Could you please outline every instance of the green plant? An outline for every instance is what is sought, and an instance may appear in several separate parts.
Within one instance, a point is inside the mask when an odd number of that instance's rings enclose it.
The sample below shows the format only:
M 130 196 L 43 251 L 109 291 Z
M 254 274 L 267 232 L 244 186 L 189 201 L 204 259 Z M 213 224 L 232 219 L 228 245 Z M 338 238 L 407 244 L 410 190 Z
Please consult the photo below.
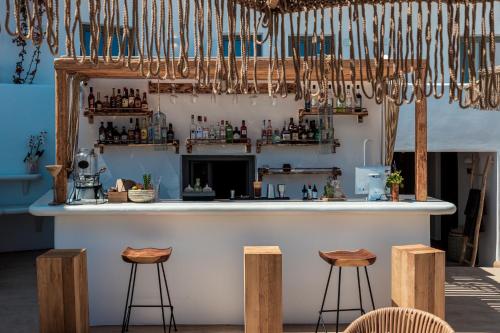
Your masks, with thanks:
M 152 188 L 151 181 L 151 174 L 144 174 L 143 177 L 143 188 L 147 190 Z
M 399 170 L 395 170 L 387 177 L 386 184 L 389 187 L 393 185 L 399 185 L 402 189 L 404 179 L 401 174 L 401 171 Z

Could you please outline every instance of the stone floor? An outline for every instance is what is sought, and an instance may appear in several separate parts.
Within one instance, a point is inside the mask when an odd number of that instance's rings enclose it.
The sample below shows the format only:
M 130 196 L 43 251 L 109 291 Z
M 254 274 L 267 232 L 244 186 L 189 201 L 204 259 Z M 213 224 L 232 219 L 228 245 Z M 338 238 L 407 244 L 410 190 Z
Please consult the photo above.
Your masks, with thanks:
M 480 268 L 448 267 L 447 272 L 446 299 L 446 319 L 457 333 L 500 333 L 500 269 Z M 36 296 L 35 257 L 41 253 L 38 251 L 0 254 L 0 332 L 11 333 L 32 333 L 38 331 L 38 318 Z M 185 333 L 243 333 L 243 328 L 239 326 L 180 326 L 179 331 Z M 294 325 L 285 327 L 285 332 L 307 333 L 314 332 L 314 325 Z M 149 333 L 162 332 L 161 327 L 131 327 L 130 333 L 137 332 Z M 92 327 L 90 333 L 109 333 L 120 332 L 120 327 Z

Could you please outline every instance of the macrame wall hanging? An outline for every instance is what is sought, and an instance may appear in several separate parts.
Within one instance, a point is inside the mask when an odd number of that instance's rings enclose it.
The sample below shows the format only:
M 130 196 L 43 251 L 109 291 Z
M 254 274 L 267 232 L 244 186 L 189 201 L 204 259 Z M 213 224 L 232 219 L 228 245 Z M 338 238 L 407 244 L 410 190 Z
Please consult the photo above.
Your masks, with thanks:
M 463 109 L 480 104 L 485 109 L 498 109 L 500 104 L 499 80 L 495 67 L 495 0 L 446 0 L 425 1 L 381 0 L 377 1 L 353 0 L 87 0 L 76 0 L 6 0 L 4 31 L 14 37 L 32 40 L 34 27 L 45 23 L 45 40 L 53 55 L 59 54 L 60 21 L 65 33 L 65 57 L 71 57 L 80 63 L 110 63 L 121 64 L 133 71 L 140 71 L 144 77 L 172 80 L 194 76 L 199 87 L 210 87 L 214 93 L 259 93 L 256 72 L 249 78 L 249 67 L 256 69 L 259 62 L 258 48 L 267 47 L 267 91 L 269 95 L 287 96 L 287 61 L 293 64 L 296 99 L 308 98 L 316 92 L 323 101 L 332 93 L 341 101 L 345 98 L 347 86 L 354 88 L 359 79 L 363 94 L 381 104 L 387 96 L 398 106 L 426 96 L 444 97 L 444 82 L 449 83 L 449 100 L 458 102 Z M 19 14 L 22 3 L 28 7 L 28 29 L 21 29 Z M 86 50 L 85 43 L 79 43 L 84 37 L 83 23 L 90 25 L 90 49 Z M 112 56 L 112 40 L 118 40 L 118 56 Z M 290 39 L 291 59 L 287 58 L 286 41 Z M 319 91 L 311 91 L 312 81 L 318 82 Z M 65 17 L 60 18 L 60 6 Z

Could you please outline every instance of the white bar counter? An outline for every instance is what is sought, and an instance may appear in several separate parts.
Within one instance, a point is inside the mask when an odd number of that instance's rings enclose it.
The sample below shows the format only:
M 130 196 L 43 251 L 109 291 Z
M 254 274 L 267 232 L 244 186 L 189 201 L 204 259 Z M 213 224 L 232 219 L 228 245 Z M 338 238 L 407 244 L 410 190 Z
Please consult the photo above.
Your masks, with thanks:
M 88 252 L 88 266 L 90 317 L 91 325 L 116 325 L 121 323 L 130 269 L 130 265 L 121 260 L 120 253 L 126 247 L 173 247 L 173 254 L 165 266 L 177 323 L 182 324 L 243 324 L 243 246 L 248 245 L 279 245 L 283 254 L 283 306 L 285 323 L 315 323 L 321 303 L 329 267 L 318 255 L 318 250 L 352 249 L 365 248 L 377 254 L 377 261 L 369 269 L 376 307 L 390 305 L 390 255 L 392 245 L 420 243 L 428 245 L 430 241 L 430 215 L 453 214 L 456 209 L 453 204 L 433 199 L 423 202 L 416 202 L 402 196 L 402 202 L 367 202 L 363 200 L 350 200 L 343 202 L 263 201 L 231 201 L 197 202 L 168 201 L 146 204 L 129 203 L 73 206 L 49 206 L 51 194 L 47 194 L 30 207 L 30 214 L 42 216 L 55 216 L 55 248 L 86 248 Z M 134 302 L 138 304 L 159 304 L 158 285 L 155 266 L 141 265 L 138 269 Z M 342 308 L 358 307 L 358 301 L 355 269 L 344 269 L 342 276 Z M 131 324 L 158 324 L 161 320 L 159 309 L 135 309 L 132 315 Z M 328 308 L 334 308 L 336 300 L 337 273 L 335 269 L 327 301 Z M 369 298 L 363 273 L 361 281 L 364 294 L 364 305 L 368 310 Z M 359 313 L 342 313 L 341 322 L 351 321 Z M 335 314 L 325 314 L 327 322 L 334 322 Z

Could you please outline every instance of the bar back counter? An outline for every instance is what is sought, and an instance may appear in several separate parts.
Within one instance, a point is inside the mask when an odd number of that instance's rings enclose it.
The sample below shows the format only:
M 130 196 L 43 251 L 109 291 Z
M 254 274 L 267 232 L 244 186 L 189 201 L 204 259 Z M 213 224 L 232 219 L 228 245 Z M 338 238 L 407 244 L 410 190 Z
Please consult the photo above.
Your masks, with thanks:
M 88 269 L 90 316 L 91 325 L 121 325 L 130 267 L 119 258 L 124 247 L 174 247 L 166 269 L 177 324 L 242 324 L 244 315 L 243 286 L 243 247 L 250 245 L 278 245 L 283 253 L 283 318 L 285 323 L 315 323 L 320 308 L 329 268 L 318 255 L 318 251 L 366 248 L 377 255 L 377 261 L 369 269 L 376 307 L 390 306 L 390 262 L 392 245 L 430 243 L 430 215 L 453 214 L 456 209 L 453 204 L 431 199 L 420 203 L 404 197 L 400 202 L 369 202 L 362 200 L 348 200 L 344 202 L 262 201 L 234 201 L 198 202 L 164 201 L 147 204 L 130 203 L 75 206 L 50 206 L 51 192 L 30 206 L 30 214 L 41 216 L 55 216 L 55 248 L 86 248 L 88 252 Z M 156 272 L 153 268 L 139 267 L 134 303 L 154 304 L 159 302 Z M 346 269 L 342 276 L 342 308 L 358 308 L 356 270 Z M 133 312 L 133 324 L 158 324 L 160 319 L 156 311 L 138 309 Z M 336 284 L 332 284 L 326 306 L 335 305 Z M 360 313 L 342 313 L 340 322 L 348 322 Z M 325 314 L 325 321 L 334 322 L 334 315 Z M 369 304 L 369 294 L 363 293 L 365 304 Z M 363 290 L 366 290 L 366 281 L 362 278 Z

